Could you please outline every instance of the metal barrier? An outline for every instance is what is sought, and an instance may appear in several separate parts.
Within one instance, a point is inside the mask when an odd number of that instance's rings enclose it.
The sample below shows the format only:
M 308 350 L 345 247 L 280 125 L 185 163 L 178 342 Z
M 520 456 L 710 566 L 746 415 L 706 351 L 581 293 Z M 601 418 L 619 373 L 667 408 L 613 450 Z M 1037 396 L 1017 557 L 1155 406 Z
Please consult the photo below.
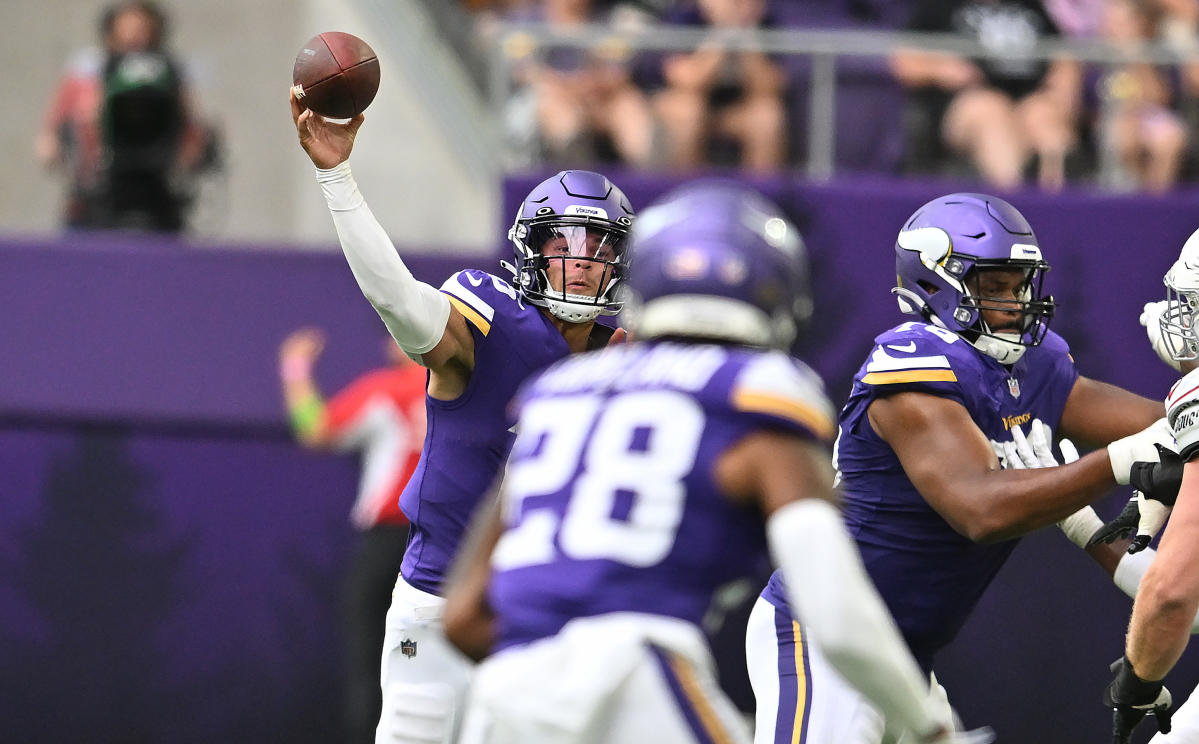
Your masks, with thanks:
M 835 113 L 838 59 L 846 57 L 886 58 L 900 50 L 939 52 L 973 58 L 1046 60 L 1064 56 L 1083 62 L 1108 65 L 1133 62 L 1173 65 L 1199 60 L 1199 45 L 1186 50 L 1172 48 L 1159 42 L 1128 50 L 1097 40 L 1059 38 L 1027 44 L 986 45 L 952 34 L 868 30 L 767 29 L 720 29 L 655 25 L 633 29 L 593 24 L 566 29 L 545 24 L 513 23 L 501 25 L 493 38 L 490 89 L 491 102 L 497 121 L 502 121 L 504 107 L 512 93 L 512 70 L 515 64 L 559 48 L 632 52 L 679 52 L 697 49 L 701 44 L 715 42 L 733 51 L 753 50 L 775 55 L 811 57 L 806 176 L 817 181 L 833 176 L 836 141 Z M 1110 183 L 1112 170 L 1118 167 L 1109 148 L 1100 148 L 1100 182 Z

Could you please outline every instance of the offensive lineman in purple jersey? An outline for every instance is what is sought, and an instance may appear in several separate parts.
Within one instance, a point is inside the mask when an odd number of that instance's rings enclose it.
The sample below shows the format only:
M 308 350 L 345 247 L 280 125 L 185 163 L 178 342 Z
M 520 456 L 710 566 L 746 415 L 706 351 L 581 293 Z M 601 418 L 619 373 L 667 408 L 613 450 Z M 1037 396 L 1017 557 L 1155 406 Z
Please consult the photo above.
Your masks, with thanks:
M 630 325 L 637 343 L 565 360 L 527 382 L 516 400 L 518 435 L 499 502 L 476 523 L 457 566 L 446 604 L 447 635 L 467 654 L 486 659 L 477 672 L 463 734 L 464 743 L 675 742 L 750 741 L 744 725 L 715 682 L 710 654 L 699 626 L 715 590 L 730 580 L 752 575 L 770 550 L 795 587 L 792 597 L 842 673 L 921 742 L 988 741 L 987 733 L 949 739 L 950 720 L 933 711 L 924 679 L 868 580 L 834 505 L 827 446 L 834 424 L 819 382 L 805 366 L 784 354 L 809 312 L 806 260 L 797 233 L 776 208 L 754 192 L 722 182 L 698 183 L 676 190 L 638 217 L 633 239 L 635 271 L 628 284 Z
M 1161 422 L 1162 404 L 1078 375 L 1065 342 L 1046 327 L 1054 309 L 1053 299 L 1042 294 L 1042 276 L 1048 268 L 1031 228 L 1017 210 L 999 198 L 977 194 L 951 194 L 923 205 L 902 228 L 895 249 L 899 285 L 895 290 L 902 311 L 922 317 L 881 334 L 855 378 L 850 397 L 840 414 L 835 461 L 845 501 L 845 518 L 870 575 L 924 672 L 931 675 L 935 652 L 950 642 L 1023 533 L 1060 521 L 1116 484 L 1128 484 L 1132 462 L 1158 460 L 1154 442 L 1172 443 Z M 776 572 L 753 610 L 747 632 L 747 657 L 757 702 L 757 741 L 874 742 L 882 741 L 893 725 L 827 670 L 819 652 L 806 646 L 799 625 L 791 626 L 782 579 Z M 1057 461 L 1028 462 L 1017 450 L 1031 450 L 1022 432 L 1031 427 L 1051 444 L 1052 432 L 1104 448 L 1061 467 L 1029 469 Z M 932 678 L 933 694 L 945 695 Z
M 533 372 L 569 354 L 622 340 L 625 332 L 594 323 L 599 314 L 616 314 L 621 306 L 611 298 L 626 270 L 625 242 L 634 215 L 624 194 L 599 173 L 566 170 L 537 185 L 522 204 L 509 235 L 515 247 L 514 284 L 482 271 L 464 270 L 449 277 L 439 290 L 414 279 L 360 195 L 347 162 L 362 115 L 345 124 L 333 123 L 302 109 L 292 93 L 292 112 L 301 144 L 314 163 L 346 258 L 360 287 L 402 349 L 429 370 L 426 396 L 427 432 L 420 462 L 399 501 L 411 524 L 411 535 L 387 617 L 382 666 L 383 710 L 375 741 L 451 743 L 460 723 L 472 664 L 445 641 L 441 624 L 442 580 L 475 507 L 501 473 L 514 437 L 505 409 L 521 382 Z

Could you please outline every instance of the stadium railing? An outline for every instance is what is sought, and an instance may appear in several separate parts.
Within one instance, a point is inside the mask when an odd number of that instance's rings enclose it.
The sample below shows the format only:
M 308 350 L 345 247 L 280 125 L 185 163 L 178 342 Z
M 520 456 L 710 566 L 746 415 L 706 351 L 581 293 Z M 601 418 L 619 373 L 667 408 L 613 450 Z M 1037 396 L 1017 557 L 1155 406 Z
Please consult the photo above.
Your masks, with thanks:
M 1104 65 L 1145 62 L 1161 65 L 1178 65 L 1198 59 L 1196 50 L 1170 47 L 1158 42 L 1132 50 L 1121 49 L 1101 40 L 1063 38 L 994 48 L 956 35 L 882 30 L 776 29 L 719 29 L 657 25 L 628 29 L 599 24 L 582 25 L 568 29 L 537 23 L 502 23 L 492 36 L 489 93 L 490 103 L 497 122 L 503 121 L 505 107 L 514 90 L 513 68 L 524 60 L 540 58 L 555 49 L 584 49 L 619 54 L 678 52 L 692 50 L 707 41 L 717 41 L 730 50 L 753 50 L 786 57 L 800 57 L 809 59 L 806 154 L 802 161 L 806 177 L 823 181 L 834 175 L 838 130 L 836 119 L 838 68 L 847 61 L 867 59 L 883 62 L 900 49 L 949 53 L 971 58 L 1012 58 L 1045 60 L 1066 56 L 1085 63 Z M 1099 184 L 1113 184 L 1113 171 L 1120 167 L 1112 151 L 1103 145 L 1102 136 L 1099 143 Z M 1100 106 L 1109 107 L 1114 102 L 1100 99 Z

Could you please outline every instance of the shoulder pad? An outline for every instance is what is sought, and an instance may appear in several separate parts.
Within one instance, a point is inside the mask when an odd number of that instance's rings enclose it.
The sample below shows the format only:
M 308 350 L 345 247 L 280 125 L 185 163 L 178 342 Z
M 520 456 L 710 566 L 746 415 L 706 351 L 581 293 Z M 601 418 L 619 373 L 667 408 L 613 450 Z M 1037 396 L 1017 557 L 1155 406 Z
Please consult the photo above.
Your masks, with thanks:
M 917 351 L 924 353 L 968 352 L 974 351 L 973 347 L 957 334 L 944 328 L 930 324 L 917 322 L 906 322 L 879 335 L 874 340 L 876 345 L 894 345 L 897 349 Z M 915 350 L 910 346 L 916 344 Z
M 820 379 L 805 365 L 782 353 L 774 352 L 757 355 L 738 373 L 731 392 L 731 404 L 737 410 L 763 414 L 801 425 L 820 439 L 831 441 L 836 431 L 834 408 L 826 396 Z
M 1189 460 L 1199 454 L 1199 368 L 1186 375 L 1173 386 L 1166 400 L 1167 420 L 1173 432 L 1181 455 L 1184 460 Z
M 1049 329 L 1041 343 L 1041 347 L 1051 352 L 1069 355 L 1070 351 L 1069 344 L 1062 337 Z
M 457 272 L 449 277 L 439 289 L 450 298 L 451 302 L 466 319 L 478 328 L 486 336 L 495 318 L 496 308 L 504 305 L 500 303 L 518 303 L 518 296 L 515 290 L 505 281 L 484 271 L 473 269 L 465 269 Z
M 938 327 L 919 323 L 906 323 L 876 338 L 876 345 L 865 367 L 862 382 L 870 385 L 933 382 L 957 382 L 954 359 L 964 355 L 971 359 L 979 353 L 954 333 Z
M 1165 404 L 1168 412 L 1189 402 L 1199 401 L 1199 367 L 1184 376 L 1173 385 L 1166 399 Z

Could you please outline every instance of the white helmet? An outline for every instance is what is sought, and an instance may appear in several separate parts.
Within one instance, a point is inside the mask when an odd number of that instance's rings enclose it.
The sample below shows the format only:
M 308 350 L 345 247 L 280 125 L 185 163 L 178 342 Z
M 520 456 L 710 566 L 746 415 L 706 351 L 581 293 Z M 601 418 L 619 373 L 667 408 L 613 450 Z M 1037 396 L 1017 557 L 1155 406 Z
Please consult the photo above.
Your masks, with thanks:
M 1199 358 L 1199 335 L 1195 326 L 1196 317 L 1199 312 L 1199 230 L 1195 230 L 1185 242 L 1178 258 L 1166 274 L 1163 281 L 1167 289 L 1166 306 L 1159 319 L 1165 349 L 1175 361 L 1189 361 Z

